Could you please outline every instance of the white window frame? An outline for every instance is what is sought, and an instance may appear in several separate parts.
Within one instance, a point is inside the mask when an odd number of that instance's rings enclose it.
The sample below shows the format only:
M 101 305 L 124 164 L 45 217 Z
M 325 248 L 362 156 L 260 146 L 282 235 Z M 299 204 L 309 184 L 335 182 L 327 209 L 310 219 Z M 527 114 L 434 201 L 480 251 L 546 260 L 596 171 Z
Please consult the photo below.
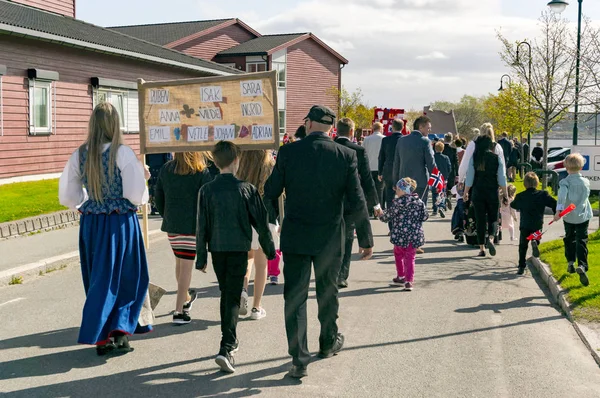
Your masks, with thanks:
M 287 64 L 284 62 L 272 62 L 272 69 L 277 71 L 277 88 L 281 89 L 285 89 L 287 85 Z M 282 67 L 285 73 L 284 74 L 284 78 L 282 81 L 280 78 L 280 67 Z
M 120 114 L 120 128 L 122 133 L 127 134 L 139 134 L 139 130 L 131 130 L 129 124 L 129 113 L 134 112 L 137 118 L 138 109 L 129 109 L 129 96 L 131 91 L 137 91 L 135 90 L 121 89 L 106 87 L 100 87 L 95 89 L 94 98 L 94 107 L 100 103 L 99 98 L 101 94 L 106 94 L 107 98 L 113 95 L 121 95 L 123 98 L 123 107 L 122 114 Z
M 278 110 L 279 122 L 279 126 L 280 141 L 282 140 L 284 135 L 286 132 L 286 110 L 284 109 L 280 109 Z M 283 119 L 281 116 L 281 112 L 283 112 Z M 282 119 L 283 121 L 283 126 L 282 123 Z
M 232 68 L 237 69 L 237 67 L 236 63 L 222 63 L 221 65 L 227 66 Z
M 258 73 L 258 66 L 260 65 L 264 65 L 265 71 L 267 71 L 267 62 L 263 61 L 258 61 L 256 62 L 247 62 L 246 65 L 246 72 L 250 73 L 254 73 L 255 72 L 251 72 L 249 67 L 252 65 L 255 65 Z
M 55 102 L 56 93 L 52 81 L 46 80 L 31 79 L 29 82 L 29 135 L 49 135 L 53 133 L 53 122 L 55 119 L 55 113 L 53 116 L 53 111 L 56 107 Z M 47 127 L 39 127 L 35 126 L 35 94 L 36 88 L 47 88 L 47 116 L 48 114 L 47 122 L 48 120 Z

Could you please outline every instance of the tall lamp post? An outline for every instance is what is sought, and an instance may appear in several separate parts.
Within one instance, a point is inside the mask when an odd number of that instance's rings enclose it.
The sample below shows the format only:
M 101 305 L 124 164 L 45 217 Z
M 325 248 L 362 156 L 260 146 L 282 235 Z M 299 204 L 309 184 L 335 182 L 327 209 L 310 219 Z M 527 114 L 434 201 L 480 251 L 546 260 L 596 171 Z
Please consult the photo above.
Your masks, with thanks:
M 508 78 L 508 81 L 509 87 L 512 83 L 512 79 L 510 75 L 506 74 L 505 74 L 501 76 L 500 83 L 500 89 L 499 87 L 498 91 L 503 91 L 504 89 L 504 79 L 505 77 Z
M 529 113 L 528 117 L 531 117 L 531 110 L 532 106 L 531 102 L 532 88 L 532 81 L 531 83 L 532 75 L 532 48 L 530 44 L 526 41 L 522 41 L 517 45 L 516 56 L 516 60 L 517 64 L 520 63 L 520 47 L 525 44 L 528 48 L 529 55 L 528 70 L 528 103 Z M 531 150 L 531 130 L 529 130 L 527 140 L 528 138 L 528 145 Z
M 582 4 L 583 0 L 578 0 L 578 28 L 577 41 L 576 64 L 575 110 L 574 113 L 573 141 L 573 145 L 577 145 L 578 135 L 578 123 L 579 107 L 580 73 L 580 64 L 581 42 L 582 9 Z M 569 4 L 567 1 L 561 0 L 553 0 L 548 3 L 548 5 L 552 11 L 558 14 L 562 13 Z

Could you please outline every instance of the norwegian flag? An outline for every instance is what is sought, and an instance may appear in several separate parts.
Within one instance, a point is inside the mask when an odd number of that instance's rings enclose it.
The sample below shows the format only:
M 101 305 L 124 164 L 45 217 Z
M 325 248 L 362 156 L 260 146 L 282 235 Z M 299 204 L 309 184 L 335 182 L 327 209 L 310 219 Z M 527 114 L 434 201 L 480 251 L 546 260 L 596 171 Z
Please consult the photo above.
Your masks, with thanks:
M 438 192 L 441 192 L 446 185 L 445 179 L 436 166 L 431 173 L 428 183 L 429 186 L 438 190 Z
M 538 241 L 540 240 L 543 234 L 544 233 L 540 230 L 531 234 L 527 239 L 529 241 L 535 240 Z

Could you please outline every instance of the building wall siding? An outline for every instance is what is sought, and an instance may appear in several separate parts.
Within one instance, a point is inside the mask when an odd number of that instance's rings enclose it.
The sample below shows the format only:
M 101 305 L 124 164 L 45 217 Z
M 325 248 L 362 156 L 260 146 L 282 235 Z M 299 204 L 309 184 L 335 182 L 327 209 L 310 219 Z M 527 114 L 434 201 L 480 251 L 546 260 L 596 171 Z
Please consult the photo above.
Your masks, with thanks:
M 224 50 L 228 49 L 248 40 L 255 38 L 256 36 L 241 27 L 236 23 L 209 34 L 190 41 L 174 48 L 191 56 L 208 60 L 213 60 L 216 54 Z
M 13 2 L 23 4 L 40 9 L 67 16 L 75 18 L 75 0 L 12 0 Z
M 311 106 L 317 104 L 327 105 L 337 114 L 338 106 L 336 97 L 330 93 L 332 87 L 340 88 L 339 73 L 340 61 L 332 55 L 313 40 L 307 39 L 295 45 L 288 47 L 287 58 L 286 131 L 292 137 L 297 127 L 301 125 Z
M 132 60 L 25 39 L 0 36 L 0 64 L 8 66 L 8 74 L 2 77 L 2 88 L 3 136 L 0 136 L 0 179 L 17 176 L 53 173 L 61 172 L 71 153 L 85 140 L 93 104 L 90 78 L 98 76 L 127 81 L 135 81 L 140 77 L 149 81 L 153 80 L 200 77 L 201 73 L 138 62 Z M 26 74 L 27 68 L 37 68 L 59 72 L 60 80 L 53 84 L 56 91 L 56 103 L 55 134 L 48 136 L 28 136 L 29 110 L 29 86 Z M 139 134 L 125 134 L 125 142 L 137 152 L 139 151 Z

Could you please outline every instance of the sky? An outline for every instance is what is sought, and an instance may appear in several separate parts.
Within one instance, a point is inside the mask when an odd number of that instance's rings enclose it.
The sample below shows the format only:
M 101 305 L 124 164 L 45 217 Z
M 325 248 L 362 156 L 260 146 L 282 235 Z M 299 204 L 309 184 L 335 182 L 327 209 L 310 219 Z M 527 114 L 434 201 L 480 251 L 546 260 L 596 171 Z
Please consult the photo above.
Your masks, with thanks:
M 409 109 L 419 109 L 437 100 L 457 101 L 465 94 L 479 96 L 498 91 L 501 75 L 509 71 L 499 58 L 500 44 L 496 36 L 498 31 L 511 40 L 534 39 L 539 33 L 537 20 L 549 0 L 255 0 L 251 1 L 229 0 L 210 2 L 203 0 L 105 0 L 101 1 L 77 0 L 77 18 L 102 26 L 112 26 L 227 18 L 238 18 L 263 34 L 312 32 L 350 61 L 342 71 L 342 85 L 350 91 L 360 88 L 368 105 Z M 600 0 L 583 1 L 585 15 L 600 25 Z M 576 25 L 577 0 L 570 0 L 570 5 L 563 15 Z

